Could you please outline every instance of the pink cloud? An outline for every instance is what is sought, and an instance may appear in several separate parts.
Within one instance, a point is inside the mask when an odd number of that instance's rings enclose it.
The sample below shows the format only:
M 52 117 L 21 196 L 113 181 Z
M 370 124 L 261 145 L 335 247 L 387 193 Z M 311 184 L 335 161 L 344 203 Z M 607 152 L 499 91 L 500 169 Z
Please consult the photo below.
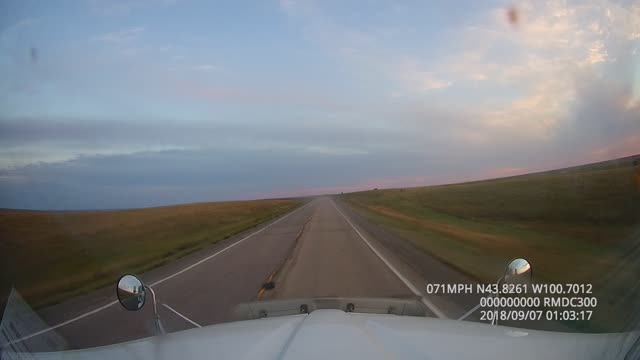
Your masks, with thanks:
M 506 177 L 511 176 L 520 175 L 532 172 L 532 170 L 528 168 L 522 167 L 502 167 L 498 168 L 491 169 L 484 174 L 483 178 L 493 178 Z
M 418 176 L 414 177 L 399 177 L 381 178 L 369 179 L 360 183 L 351 185 L 343 185 L 324 187 L 306 187 L 290 191 L 281 191 L 263 192 L 255 195 L 260 198 L 298 197 L 320 195 L 352 192 L 370 190 L 377 188 L 381 189 L 386 188 L 392 188 L 413 187 L 430 185 L 429 181 L 432 177 L 425 177 Z
M 635 134 L 624 137 L 618 141 L 595 149 L 586 157 L 584 161 L 589 162 L 594 162 L 640 154 L 640 134 Z

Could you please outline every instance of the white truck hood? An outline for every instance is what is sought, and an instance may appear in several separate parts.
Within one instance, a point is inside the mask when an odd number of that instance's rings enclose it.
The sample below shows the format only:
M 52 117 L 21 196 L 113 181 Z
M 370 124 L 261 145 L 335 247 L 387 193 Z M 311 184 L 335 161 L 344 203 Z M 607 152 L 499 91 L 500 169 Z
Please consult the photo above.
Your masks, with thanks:
M 318 359 L 492 359 L 599 359 L 635 359 L 636 354 L 627 354 L 640 335 L 636 332 L 613 334 L 578 334 L 538 331 L 440 319 L 391 315 L 348 313 L 338 310 L 317 310 L 307 314 L 268 318 L 215 325 L 119 344 L 89 349 L 50 353 L 28 354 L 36 359 L 178 359 L 182 360 L 199 359 L 259 359 L 263 360 Z

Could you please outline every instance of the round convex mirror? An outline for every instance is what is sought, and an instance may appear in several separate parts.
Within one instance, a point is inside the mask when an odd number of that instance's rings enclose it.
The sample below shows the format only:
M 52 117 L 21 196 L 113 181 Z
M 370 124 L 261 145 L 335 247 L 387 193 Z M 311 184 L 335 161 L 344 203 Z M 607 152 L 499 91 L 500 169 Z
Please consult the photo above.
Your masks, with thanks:
M 530 283 L 532 276 L 532 269 L 531 265 L 527 259 L 521 258 L 516 258 L 511 261 L 506 267 L 503 279 L 504 279 L 504 283 L 511 284 L 519 284 Z
M 144 285 L 140 279 L 133 275 L 126 274 L 120 278 L 117 284 L 117 296 L 120 303 L 124 308 L 130 311 L 136 311 L 143 307 L 145 303 L 145 290 Z

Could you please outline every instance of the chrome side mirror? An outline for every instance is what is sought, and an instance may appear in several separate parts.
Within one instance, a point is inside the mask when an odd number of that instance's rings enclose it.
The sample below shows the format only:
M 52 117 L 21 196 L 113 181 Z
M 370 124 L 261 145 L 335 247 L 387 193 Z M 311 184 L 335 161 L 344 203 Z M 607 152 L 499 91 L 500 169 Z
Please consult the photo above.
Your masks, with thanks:
M 132 311 L 136 311 L 142 308 L 145 303 L 147 290 L 151 295 L 155 326 L 158 335 L 166 333 L 164 329 L 158 313 L 155 293 L 151 287 L 145 285 L 136 275 L 126 274 L 119 279 L 117 283 L 117 298 L 121 305 L 127 310 Z
M 503 282 L 507 284 L 521 284 L 530 283 L 532 278 L 532 268 L 530 263 L 526 259 L 522 258 L 515 258 L 506 266 L 503 277 Z
M 527 284 L 531 282 L 532 278 L 532 267 L 528 260 L 521 258 L 515 258 L 510 261 L 506 267 L 503 275 L 498 282 L 498 285 L 503 284 Z M 498 319 L 494 318 L 491 323 L 493 325 L 498 325 Z M 498 298 L 500 294 L 495 294 L 496 298 Z M 494 309 L 497 310 L 500 308 L 496 306 Z
M 133 275 L 128 274 L 123 276 L 118 280 L 117 287 L 117 297 L 121 305 L 127 310 L 132 311 L 136 311 L 140 309 L 144 306 L 146 299 L 146 293 L 144 285 L 140 279 Z
M 532 278 L 532 267 L 528 260 L 521 258 L 515 258 L 508 263 L 505 269 L 503 276 L 500 277 L 495 285 L 500 288 L 502 284 L 526 284 L 531 282 Z M 461 316 L 458 320 L 462 320 L 466 318 L 479 308 L 480 308 L 480 304 L 479 304 Z M 491 320 L 491 325 L 497 325 L 497 317 Z M 498 292 L 493 294 L 496 299 L 500 296 Z M 494 306 L 494 310 L 499 310 L 498 306 Z

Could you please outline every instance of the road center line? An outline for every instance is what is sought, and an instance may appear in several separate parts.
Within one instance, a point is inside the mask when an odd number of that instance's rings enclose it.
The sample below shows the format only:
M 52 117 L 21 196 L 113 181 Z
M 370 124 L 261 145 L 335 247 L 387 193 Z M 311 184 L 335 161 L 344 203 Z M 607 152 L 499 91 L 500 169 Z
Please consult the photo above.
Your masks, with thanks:
M 344 213 L 338 208 L 333 200 L 331 200 L 333 206 L 347 222 L 365 243 L 380 259 L 413 293 L 421 298 L 421 302 L 431 310 L 437 317 L 444 319 L 449 318 L 430 301 L 406 278 L 376 249 L 372 245 L 366 237 L 358 230 Z
M 312 202 L 310 202 L 291 212 L 271 223 L 252 233 L 221 250 L 187 267 L 175 273 L 150 284 L 149 286 L 153 287 L 189 270 L 209 260 L 265 230 L 306 207 Z M 118 303 L 118 301 L 113 301 L 70 319 L 49 327 L 30 334 L 6 344 L 2 344 L 3 347 L 7 345 L 17 343 L 67 325 L 104 310 Z
M 223 249 L 183 269 L 173 274 L 159 280 L 150 284 L 149 286 L 156 286 L 168 280 L 189 270 L 209 260 L 230 249 L 250 238 L 260 233 L 275 224 L 283 220 L 293 214 L 301 210 L 306 207 L 310 203 L 308 203 L 303 206 L 293 211 L 277 220 L 262 228 L 252 233 Z
M 174 309 L 168 305 L 163 303 L 162 306 L 163 306 L 177 315 L 186 321 L 199 328 L 203 327 L 202 326 L 188 318 Z

